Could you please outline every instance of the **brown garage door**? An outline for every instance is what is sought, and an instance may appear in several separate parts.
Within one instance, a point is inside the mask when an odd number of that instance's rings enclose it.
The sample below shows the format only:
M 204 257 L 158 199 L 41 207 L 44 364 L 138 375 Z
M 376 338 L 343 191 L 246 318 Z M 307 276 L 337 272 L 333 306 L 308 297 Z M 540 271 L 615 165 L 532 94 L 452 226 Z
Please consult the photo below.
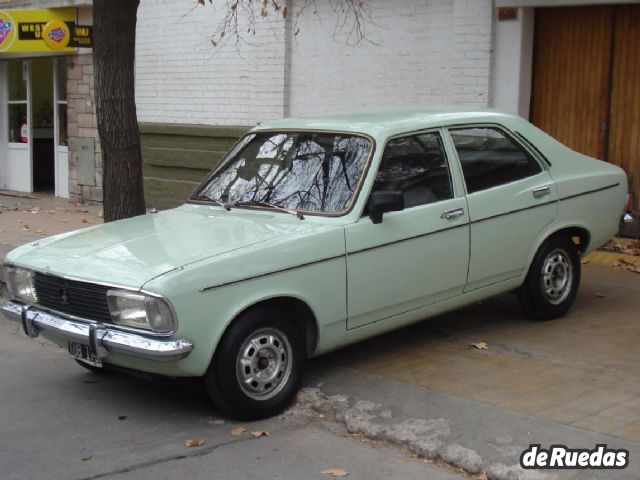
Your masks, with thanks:
M 630 178 L 630 186 L 635 194 L 637 208 L 640 186 L 640 5 L 606 6 L 537 9 L 535 30 L 533 88 L 531 107 L 532 122 L 575 150 L 623 166 Z

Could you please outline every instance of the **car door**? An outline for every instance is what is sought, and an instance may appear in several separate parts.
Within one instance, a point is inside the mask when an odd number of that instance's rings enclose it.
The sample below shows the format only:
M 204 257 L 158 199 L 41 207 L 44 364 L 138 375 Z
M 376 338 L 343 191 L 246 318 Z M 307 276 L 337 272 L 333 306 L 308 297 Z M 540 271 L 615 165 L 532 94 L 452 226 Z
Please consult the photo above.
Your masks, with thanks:
M 471 229 L 471 247 L 468 280 L 464 291 L 470 291 L 519 276 L 527 270 L 530 253 L 540 233 L 557 215 L 557 189 L 545 165 L 523 146 L 504 128 L 496 126 L 471 126 L 448 129 L 461 166 L 466 187 Z
M 440 131 L 432 131 L 390 139 L 386 144 L 372 191 L 402 191 L 406 208 L 400 211 L 385 213 L 382 223 L 374 224 L 365 211 L 359 221 L 345 228 L 347 257 L 348 313 L 348 328 L 351 329 L 398 315 L 435 302 L 462 294 L 466 280 L 469 255 L 469 219 L 460 177 L 452 177 Z

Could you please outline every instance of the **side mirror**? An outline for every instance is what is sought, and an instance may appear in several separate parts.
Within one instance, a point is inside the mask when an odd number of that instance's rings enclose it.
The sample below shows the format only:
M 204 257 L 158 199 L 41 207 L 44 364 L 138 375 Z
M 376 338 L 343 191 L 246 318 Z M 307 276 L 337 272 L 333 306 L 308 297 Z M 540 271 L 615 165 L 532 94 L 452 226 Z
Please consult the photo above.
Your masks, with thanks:
M 368 202 L 369 216 L 374 224 L 378 224 L 382 222 L 384 212 L 399 211 L 404 209 L 404 197 L 401 191 L 376 191 L 371 194 Z

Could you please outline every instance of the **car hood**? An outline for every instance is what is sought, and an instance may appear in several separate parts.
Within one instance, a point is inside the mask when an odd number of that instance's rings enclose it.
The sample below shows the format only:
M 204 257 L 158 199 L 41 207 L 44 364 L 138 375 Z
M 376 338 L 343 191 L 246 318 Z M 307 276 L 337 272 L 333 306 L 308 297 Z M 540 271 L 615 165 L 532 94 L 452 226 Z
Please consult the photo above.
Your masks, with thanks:
M 237 254 L 253 245 L 261 244 L 283 236 L 306 235 L 317 229 L 335 228 L 312 221 L 298 219 L 283 213 L 256 212 L 238 209 L 227 212 L 220 208 L 197 205 L 185 205 L 175 209 L 91 227 L 51 237 L 27 244 L 12 251 L 7 256 L 5 262 L 40 271 L 98 283 L 106 283 L 139 289 L 150 280 L 168 272 L 198 261 L 224 254 Z

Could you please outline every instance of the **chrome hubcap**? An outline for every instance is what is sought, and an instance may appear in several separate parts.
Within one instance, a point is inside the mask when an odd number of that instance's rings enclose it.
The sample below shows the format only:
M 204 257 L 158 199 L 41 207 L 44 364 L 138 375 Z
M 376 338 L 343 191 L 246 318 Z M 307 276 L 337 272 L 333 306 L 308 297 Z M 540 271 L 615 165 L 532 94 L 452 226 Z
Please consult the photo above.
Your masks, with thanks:
M 266 400 L 275 396 L 284 388 L 290 376 L 292 367 L 291 356 L 291 347 L 285 334 L 279 330 L 271 328 L 265 328 L 257 331 L 250 335 L 241 346 L 236 363 L 236 372 L 238 381 L 241 388 L 246 395 L 257 400 Z
M 572 265 L 568 255 L 563 249 L 555 249 L 545 259 L 542 269 L 542 285 L 543 291 L 548 301 L 552 304 L 556 305 L 564 301 L 570 293 L 573 281 L 573 274 Z

